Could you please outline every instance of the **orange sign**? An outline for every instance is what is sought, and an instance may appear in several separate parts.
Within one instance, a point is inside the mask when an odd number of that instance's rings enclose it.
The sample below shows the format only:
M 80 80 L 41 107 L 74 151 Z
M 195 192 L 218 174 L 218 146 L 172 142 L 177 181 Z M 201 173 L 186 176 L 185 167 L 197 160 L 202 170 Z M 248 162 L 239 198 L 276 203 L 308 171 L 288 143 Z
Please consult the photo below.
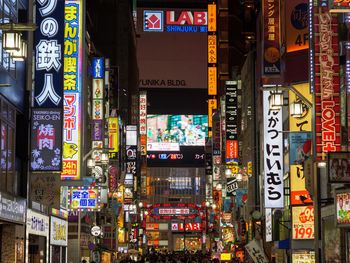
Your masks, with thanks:
M 226 142 L 226 159 L 234 159 L 238 158 L 238 142 L 235 140 L 229 140 L 227 141 Z
M 146 223 L 146 230 L 159 230 L 159 223 Z
M 215 67 L 208 67 L 208 95 L 217 95 L 217 68 Z
M 149 240 L 147 243 L 148 246 L 158 246 L 159 244 L 159 240 Z
M 309 47 L 308 30 L 308 11 L 307 13 L 308 7 L 307 0 L 295 0 L 291 1 L 285 1 L 286 9 L 286 22 L 285 20 L 286 28 L 286 46 L 287 52 L 291 52 L 310 48 Z
M 208 35 L 208 63 L 217 63 L 217 39 L 216 35 Z
M 292 215 L 293 223 L 292 221 L 293 235 L 293 239 L 314 239 L 314 208 L 311 204 L 310 206 L 296 206 L 292 207 Z
M 216 4 L 209 4 L 208 7 L 208 14 L 207 12 L 208 18 L 208 31 L 211 32 L 216 31 Z

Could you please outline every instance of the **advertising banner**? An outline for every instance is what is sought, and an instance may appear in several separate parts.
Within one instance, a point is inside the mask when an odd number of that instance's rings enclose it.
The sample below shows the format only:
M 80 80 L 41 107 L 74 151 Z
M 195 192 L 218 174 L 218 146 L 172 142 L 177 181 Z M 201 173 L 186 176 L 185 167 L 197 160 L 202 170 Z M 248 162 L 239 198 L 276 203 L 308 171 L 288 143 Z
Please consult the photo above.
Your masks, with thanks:
M 265 200 L 265 208 L 284 208 L 283 198 L 284 200 L 283 173 L 283 136 L 281 132 L 283 130 L 282 123 L 282 111 L 280 110 L 276 112 L 269 109 L 269 101 L 270 91 L 263 91 L 263 100 L 264 122 L 264 170 L 265 174 L 264 178 Z
M 50 240 L 50 244 L 52 245 L 63 246 L 67 246 L 68 244 L 68 221 L 64 220 L 51 216 L 51 225 L 50 223 L 51 228 L 49 229 L 51 229 L 50 234 L 51 232 Z
M 329 181 L 331 183 L 349 183 L 350 181 L 350 152 L 330 152 L 329 151 L 327 160 L 328 162 L 328 166 L 327 164 Z
M 350 193 L 345 191 L 341 191 L 339 190 L 336 194 L 335 202 L 336 216 L 336 222 L 337 226 L 349 226 L 350 220 Z
M 108 122 L 108 126 L 109 130 L 108 129 L 109 141 L 109 149 L 110 147 L 109 154 L 109 158 L 113 160 L 116 160 L 118 157 L 117 153 L 119 148 L 118 135 L 119 126 L 118 117 L 110 117 Z
M 93 79 L 93 84 L 92 88 L 93 88 L 92 94 L 92 98 L 95 99 L 103 99 L 104 81 L 103 79 Z
M 293 239 L 314 239 L 314 209 L 313 205 L 308 205 L 310 206 L 293 206 L 292 209 L 292 223 Z
M 333 12 L 342 13 L 346 13 L 350 12 L 350 2 L 347 0 L 329 0 L 330 11 L 331 10 Z
M 208 68 L 208 95 L 217 95 L 217 67 L 213 66 L 209 67 Z
M 216 31 L 216 4 L 208 4 L 208 30 L 209 32 L 213 32 Z
M 289 162 L 291 165 L 295 165 L 302 164 L 309 158 L 311 154 L 312 142 L 312 136 L 311 132 L 298 132 L 292 133 L 292 131 L 289 135 L 289 139 L 290 153 L 289 158 L 290 158 Z
M 286 35 L 286 46 L 287 52 L 292 52 L 305 49 L 308 49 L 309 45 L 308 32 L 308 7 L 307 0 L 295 0 L 291 1 L 285 1 L 286 9 L 286 16 L 285 20 L 286 30 L 285 29 Z
M 32 109 L 31 126 L 31 170 L 36 171 L 61 171 L 62 169 L 62 109 L 58 108 L 41 108 L 39 109 Z
M 60 188 L 61 182 L 60 173 L 31 173 L 31 190 L 30 192 L 31 196 L 31 200 L 39 203 L 56 209 L 60 209 L 60 194 L 61 190 Z
M 311 108 L 308 107 L 293 91 L 289 90 L 289 104 L 291 104 L 295 102 L 301 103 L 302 105 L 302 115 L 299 117 L 292 116 L 290 113 L 289 117 L 289 130 L 293 132 L 311 132 L 312 128 L 312 123 L 311 119 L 312 115 Z M 309 83 L 304 83 L 302 84 L 297 84 L 293 85 L 293 88 L 298 92 L 306 99 L 307 99 L 311 104 L 313 100 L 312 95 L 310 92 L 310 87 Z M 294 2 L 292 1 L 287 1 L 290 2 Z
M 267 76 L 280 75 L 281 71 L 280 52 L 280 0 L 263 0 L 263 55 L 263 75 Z
M 0 219 L 16 222 L 20 223 L 24 223 L 25 222 L 26 214 L 26 201 L 27 200 L 16 197 L 14 197 L 8 194 L 0 192 Z
M 63 86 L 63 51 L 64 29 L 63 25 L 65 1 L 61 0 L 55 1 L 55 4 L 46 4 L 46 1 L 36 0 L 36 23 L 39 27 L 34 34 L 34 53 L 35 51 L 34 62 L 35 69 L 34 76 L 34 107 L 55 108 L 62 108 Z
M 146 135 L 147 133 L 146 126 L 147 128 L 147 96 L 146 92 L 142 92 L 141 90 L 140 94 L 139 103 L 139 119 L 140 117 L 139 124 L 139 130 L 141 135 Z
M 108 171 L 108 187 L 110 192 L 112 192 L 116 190 L 118 186 L 118 167 L 114 165 L 110 165 Z
M 63 139 L 64 143 L 63 150 L 63 171 L 61 175 L 61 180 L 80 180 L 80 166 L 81 144 L 80 138 L 81 128 L 81 122 L 82 114 L 81 109 L 82 87 L 82 65 L 83 27 L 82 22 L 83 14 L 82 1 L 73 1 L 65 0 L 65 31 L 64 64 L 64 76 L 63 80 L 64 94 L 64 135 Z
M 238 137 L 238 82 L 236 81 L 226 81 L 225 84 L 226 92 L 225 111 L 226 133 L 226 140 L 231 141 L 237 141 Z M 233 157 L 236 158 L 238 157 Z
M 27 234 L 33 234 L 35 235 L 49 237 L 49 217 L 45 215 L 35 212 L 31 209 L 27 209 L 27 229 L 26 227 Z
M 272 234 L 272 210 L 271 208 L 267 208 L 266 210 L 265 208 L 265 220 L 266 218 L 265 224 L 266 228 L 266 232 L 265 239 L 266 237 L 266 242 L 271 242 L 273 237 Z
M 316 112 L 316 146 L 317 160 L 325 160 L 328 152 L 333 152 L 340 151 L 340 111 L 339 76 L 338 31 L 338 19 L 336 14 L 331 14 L 326 7 L 314 7 L 314 39 L 315 61 L 313 66 L 315 73 L 315 90 L 316 102 L 315 106 Z
M 86 210 L 91 211 L 96 210 L 100 211 L 100 197 L 99 192 L 101 191 L 97 188 L 82 188 L 84 187 L 76 188 L 73 187 L 69 189 L 69 195 L 70 199 L 69 208 L 70 211 L 75 210 L 80 210 L 78 211 Z
M 235 192 L 238 188 L 238 183 L 236 179 L 237 178 L 227 178 L 226 195 L 227 196 L 235 196 Z
M 245 247 L 247 251 L 253 260 L 257 263 L 268 263 L 269 261 L 266 256 L 261 246 L 256 239 L 254 239 L 248 243 Z
M 291 165 L 290 168 L 290 182 L 291 200 L 291 204 L 294 205 L 300 205 L 313 202 L 310 197 L 309 192 L 306 190 L 305 185 L 305 180 L 303 166 L 301 165 Z
M 95 141 L 102 141 L 102 120 L 93 120 L 92 136 L 92 140 Z
M 315 252 L 313 251 L 309 251 L 305 250 L 307 251 L 293 251 L 292 254 L 292 263 L 315 263 Z M 325 261 L 328 262 L 330 261 Z

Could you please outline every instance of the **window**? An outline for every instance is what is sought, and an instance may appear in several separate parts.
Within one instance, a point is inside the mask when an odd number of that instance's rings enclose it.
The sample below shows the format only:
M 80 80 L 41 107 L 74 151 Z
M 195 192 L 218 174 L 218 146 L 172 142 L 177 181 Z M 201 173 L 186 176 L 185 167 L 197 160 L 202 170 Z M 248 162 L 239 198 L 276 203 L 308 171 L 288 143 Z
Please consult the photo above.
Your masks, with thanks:
M 15 108 L 8 103 L 4 99 L 0 99 L 0 106 L 1 110 L 0 119 L 1 136 L 0 147 L 0 191 L 15 193 L 14 186 L 15 169 L 14 171 L 15 164 L 15 140 L 16 136 L 15 127 Z

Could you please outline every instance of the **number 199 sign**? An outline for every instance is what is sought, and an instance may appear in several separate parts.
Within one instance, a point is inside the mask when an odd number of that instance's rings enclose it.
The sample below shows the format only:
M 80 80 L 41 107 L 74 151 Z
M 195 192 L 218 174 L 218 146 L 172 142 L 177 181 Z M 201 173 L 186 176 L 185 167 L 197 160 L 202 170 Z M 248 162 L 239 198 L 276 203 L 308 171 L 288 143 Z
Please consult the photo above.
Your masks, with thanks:
M 292 207 L 292 211 L 293 225 L 292 224 L 293 232 L 293 239 L 314 239 L 314 208 L 311 204 L 310 206 L 302 206 Z

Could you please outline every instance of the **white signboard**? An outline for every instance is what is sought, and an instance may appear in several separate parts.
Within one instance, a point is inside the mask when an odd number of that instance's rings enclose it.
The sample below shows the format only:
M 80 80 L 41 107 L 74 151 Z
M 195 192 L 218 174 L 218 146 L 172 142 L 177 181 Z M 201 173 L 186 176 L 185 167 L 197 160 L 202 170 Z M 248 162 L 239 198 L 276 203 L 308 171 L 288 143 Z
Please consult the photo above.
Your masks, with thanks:
M 52 245 L 63 246 L 67 246 L 68 242 L 68 221 L 60 219 L 55 217 L 51 217 L 51 221 L 50 226 L 51 226 L 50 233 L 50 244 Z
M 272 210 L 271 208 L 267 208 L 266 210 L 265 208 L 265 212 L 266 222 L 265 220 L 266 228 L 266 242 L 271 242 L 272 240 Z
M 42 236 L 49 237 L 49 217 L 35 212 L 29 209 L 27 211 L 27 233 Z
M 283 183 L 283 137 L 281 132 L 282 130 L 282 109 L 278 111 L 273 111 L 269 109 L 269 101 L 270 91 L 264 91 L 263 94 L 264 126 L 264 178 L 265 200 L 265 208 L 283 208 L 283 190 L 284 192 Z
M 245 247 L 248 252 L 250 256 L 254 261 L 256 263 L 269 263 L 268 259 L 267 259 L 265 254 L 259 243 L 258 243 L 256 239 L 254 239 L 245 246 Z

